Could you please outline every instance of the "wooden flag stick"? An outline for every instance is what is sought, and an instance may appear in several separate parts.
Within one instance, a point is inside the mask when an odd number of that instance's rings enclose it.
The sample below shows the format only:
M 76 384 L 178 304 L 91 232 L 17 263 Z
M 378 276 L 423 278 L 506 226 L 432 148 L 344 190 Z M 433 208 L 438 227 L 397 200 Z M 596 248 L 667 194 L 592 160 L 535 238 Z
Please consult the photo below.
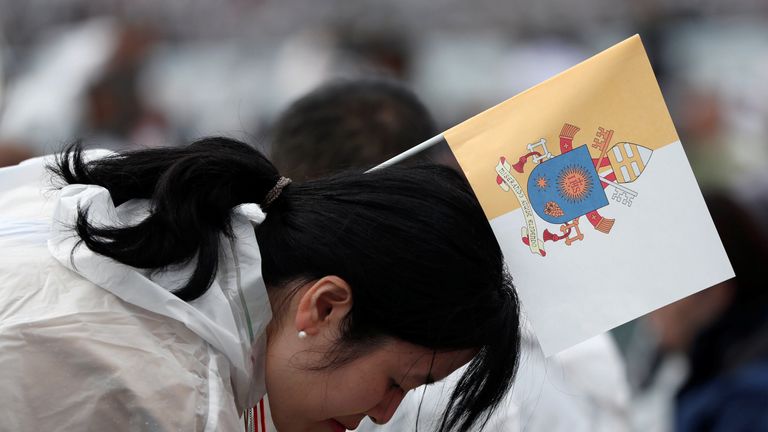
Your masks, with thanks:
M 433 146 L 443 140 L 442 134 L 439 134 L 423 142 L 408 150 L 366 171 L 367 173 L 393 165 L 419 153 Z

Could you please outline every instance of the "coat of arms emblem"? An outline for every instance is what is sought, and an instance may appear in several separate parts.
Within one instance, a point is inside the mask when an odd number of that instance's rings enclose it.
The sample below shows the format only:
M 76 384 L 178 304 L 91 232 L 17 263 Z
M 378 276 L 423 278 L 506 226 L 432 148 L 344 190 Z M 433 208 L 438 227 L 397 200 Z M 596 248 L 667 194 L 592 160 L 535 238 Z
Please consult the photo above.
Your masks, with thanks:
M 599 155 L 595 159 L 586 144 L 574 148 L 573 141 L 580 128 L 566 122 L 560 132 L 560 154 L 555 156 L 548 150 L 546 138 L 528 145 L 528 153 L 522 155 L 512 166 L 503 155 L 496 167 L 496 183 L 505 192 L 512 191 L 518 200 L 526 223 L 522 230 L 522 242 L 530 248 L 532 252 L 546 257 L 544 246 L 546 241 L 557 242 L 562 240 L 569 246 L 585 237 L 579 225 L 580 217 L 585 216 L 594 229 L 608 235 L 616 221 L 600 214 L 599 210 L 611 204 L 605 191 L 609 187 L 613 188 L 612 200 L 626 206 L 631 206 L 638 193 L 627 186 L 640 176 L 650 160 L 652 150 L 634 143 L 626 142 L 612 143 L 614 131 L 599 127 L 591 146 Z M 511 171 L 525 174 L 525 166 L 530 160 L 534 166 L 527 178 L 527 187 L 525 191 Z M 555 233 L 546 228 L 539 236 L 534 215 L 548 223 L 560 226 Z

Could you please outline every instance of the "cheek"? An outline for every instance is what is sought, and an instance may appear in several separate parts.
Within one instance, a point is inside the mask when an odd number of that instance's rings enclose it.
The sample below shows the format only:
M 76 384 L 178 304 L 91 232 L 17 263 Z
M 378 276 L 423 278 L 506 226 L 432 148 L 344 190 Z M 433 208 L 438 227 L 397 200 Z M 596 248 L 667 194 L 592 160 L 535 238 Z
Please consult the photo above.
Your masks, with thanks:
M 327 405 L 327 412 L 323 415 L 332 417 L 348 415 L 362 414 L 377 406 L 386 396 L 389 389 L 389 382 L 385 379 L 373 379 L 369 376 L 362 376 L 358 374 L 332 374 L 327 381 L 327 391 L 324 395 Z

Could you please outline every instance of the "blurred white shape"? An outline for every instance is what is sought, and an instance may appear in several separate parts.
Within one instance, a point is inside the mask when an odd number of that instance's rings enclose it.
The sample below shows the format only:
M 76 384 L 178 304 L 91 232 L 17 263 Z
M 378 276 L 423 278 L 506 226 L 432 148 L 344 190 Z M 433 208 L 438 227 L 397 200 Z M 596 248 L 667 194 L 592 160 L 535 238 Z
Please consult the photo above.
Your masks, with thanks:
M 257 48 L 225 42 L 208 42 L 204 43 L 190 43 L 179 46 L 167 46 L 157 49 L 143 73 L 140 86 L 142 99 L 168 116 L 170 123 L 182 129 L 188 138 L 214 134 L 229 135 L 239 132 L 247 134 L 253 131 L 255 123 L 263 111 L 263 101 L 271 86 L 265 65 L 266 61 Z
M 414 87 L 430 108 L 436 118 L 454 122 L 492 106 L 513 95 L 507 84 L 503 63 L 504 53 L 508 45 L 503 34 L 492 31 L 470 34 L 436 33 L 425 37 L 415 47 L 413 61 L 413 77 Z
M 638 392 L 633 396 L 631 418 L 633 430 L 648 432 L 670 432 L 674 430 L 674 411 L 676 394 L 688 373 L 689 367 L 686 359 L 680 354 L 675 354 L 664 357 L 655 374 L 653 380 L 648 387 Z
M 2 121 L 2 117 L 4 105 L 3 92 L 4 85 L 3 62 L 5 53 L 4 40 L 2 36 L 3 32 L 2 26 L 0 26 L 0 124 Z
M 505 78 L 512 93 L 507 96 L 510 97 L 542 82 L 560 73 L 585 60 L 589 56 L 583 47 L 562 40 L 549 38 L 514 44 L 504 54 Z
M 500 32 L 486 31 L 482 33 L 466 34 L 436 34 L 426 37 L 418 44 L 414 61 L 414 79 L 415 87 L 439 119 L 445 119 L 452 123 L 499 103 L 547 79 L 584 60 L 586 55 L 582 48 L 568 42 L 555 39 L 534 40 L 512 43 L 507 35 Z
M 71 27 L 63 28 L 51 33 L 40 43 L 28 64 L 11 82 L 7 83 L 3 120 L 0 124 L 0 137 L 19 141 L 34 147 L 37 152 L 42 153 L 54 150 L 64 142 L 71 140 L 82 114 L 82 100 L 86 88 L 101 71 L 113 50 L 116 39 L 116 28 L 112 20 L 96 19 Z
M 336 38 L 329 32 L 318 30 L 308 30 L 289 37 L 279 49 L 274 67 L 275 85 L 276 85 L 273 103 L 277 111 L 281 111 L 287 104 L 307 93 L 329 78 L 332 73 L 335 56 Z

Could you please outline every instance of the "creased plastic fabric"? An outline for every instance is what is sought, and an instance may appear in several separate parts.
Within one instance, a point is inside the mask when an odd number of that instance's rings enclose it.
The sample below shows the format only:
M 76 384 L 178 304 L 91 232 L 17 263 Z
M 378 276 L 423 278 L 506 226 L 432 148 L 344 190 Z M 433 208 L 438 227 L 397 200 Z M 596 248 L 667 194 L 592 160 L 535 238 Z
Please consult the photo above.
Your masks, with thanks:
M 70 185 L 59 191 L 50 188 L 42 157 L 14 167 L 0 169 L 0 390 L 0 431 L 45 430 L 100 431 L 241 431 L 240 412 L 264 394 L 263 369 L 264 330 L 272 317 L 260 270 L 260 257 L 251 222 L 239 211 L 232 218 L 237 241 L 222 239 L 222 264 L 213 287 L 202 298 L 188 304 L 180 301 L 168 291 L 187 279 L 188 267 L 151 275 L 93 253 L 83 246 L 73 249 L 77 239 L 70 229 L 77 205 L 89 205 L 95 223 L 134 223 L 146 214 L 146 202 L 131 201 L 115 209 L 106 190 L 97 186 Z

